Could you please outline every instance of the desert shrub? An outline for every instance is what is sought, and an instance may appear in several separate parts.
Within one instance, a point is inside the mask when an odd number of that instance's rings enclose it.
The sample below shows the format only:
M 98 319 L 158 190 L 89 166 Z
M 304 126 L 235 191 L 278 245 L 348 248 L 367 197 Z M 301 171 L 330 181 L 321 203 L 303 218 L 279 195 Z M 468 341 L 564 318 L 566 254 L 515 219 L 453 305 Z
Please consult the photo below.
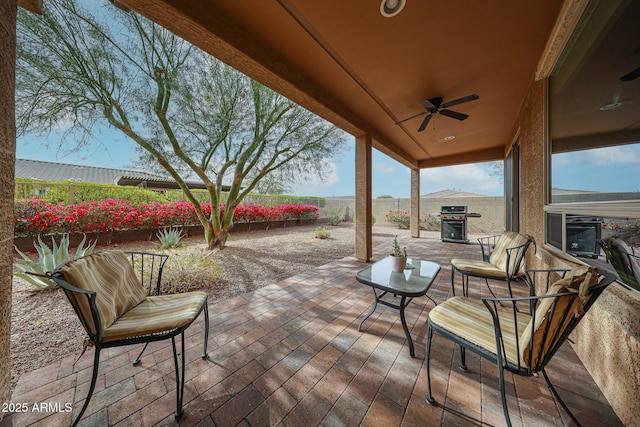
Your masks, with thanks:
M 439 217 L 433 216 L 428 215 L 430 214 L 425 214 L 422 218 L 420 222 L 420 228 L 429 231 L 440 231 L 441 227 L 441 221 Z
M 405 211 L 389 211 L 386 215 L 385 220 L 389 223 L 394 225 L 401 229 L 409 229 L 410 225 L 410 217 L 409 212 Z
M 179 293 L 197 290 L 205 290 L 209 288 L 219 280 L 222 273 L 222 269 L 218 261 L 211 256 L 211 254 L 202 247 L 187 247 L 179 250 L 179 254 L 170 257 L 164 267 L 161 290 L 162 294 L 171 293 Z
M 316 227 L 315 231 L 314 232 L 314 237 L 318 239 L 327 239 L 331 237 L 331 232 L 326 229 L 327 228 L 321 227 Z
M 324 209 L 327 216 L 331 225 L 333 226 L 337 225 L 345 220 L 346 214 L 346 210 L 340 207 L 328 207 Z

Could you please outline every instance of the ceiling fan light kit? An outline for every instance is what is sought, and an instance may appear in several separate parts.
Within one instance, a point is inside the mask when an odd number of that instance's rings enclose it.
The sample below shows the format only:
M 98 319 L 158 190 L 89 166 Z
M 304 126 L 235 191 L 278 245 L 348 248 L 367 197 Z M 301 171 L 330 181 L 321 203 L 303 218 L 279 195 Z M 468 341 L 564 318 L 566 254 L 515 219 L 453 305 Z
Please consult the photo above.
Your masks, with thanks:
M 406 4 L 406 0 L 382 0 L 380 7 L 380 13 L 385 17 L 391 17 L 395 16 L 402 11 Z
M 424 107 L 426 111 L 414 115 L 394 123 L 397 125 L 404 122 L 423 115 L 428 114 L 423 121 L 418 129 L 418 133 L 424 131 L 432 118 L 435 114 L 439 114 L 458 120 L 462 121 L 470 117 L 466 114 L 447 109 L 450 107 L 479 99 L 478 94 L 473 94 L 444 103 L 442 102 L 444 98 L 437 97 L 419 101 L 420 104 Z

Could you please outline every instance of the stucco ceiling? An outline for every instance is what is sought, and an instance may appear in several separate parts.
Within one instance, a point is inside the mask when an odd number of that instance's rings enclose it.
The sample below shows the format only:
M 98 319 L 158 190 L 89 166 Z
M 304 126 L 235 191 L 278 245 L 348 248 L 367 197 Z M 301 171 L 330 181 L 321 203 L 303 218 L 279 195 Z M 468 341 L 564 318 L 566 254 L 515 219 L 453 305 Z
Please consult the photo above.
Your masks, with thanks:
M 356 136 L 368 133 L 373 137 L 375 147 L 409 166 L 426 167 L 502 158 L 513 134 L 515 119 L 561 5 L 561 0 L 529 1 L 497 1 L 454 0 L 442 1 L 408 0 L 405 8 L 396 17 L 386 18 L 380 14 L 380 0 L 281 0 L 275 1 L 253 0 L 119 0 L 123 4 L 150 18 L 257 80 L 269 86 Z M 440 96 L 445 102 L 471 94 L 478 94 L 480 99 L 450 108 L 470 116 L 464 122 L 437 114 L 422 133 L 417 131 L 424 116 L 396 125 L 398 121 L 425 110 L 417 101 Z M 453 141 L 444 141 L 446 136 L 454 136 Z

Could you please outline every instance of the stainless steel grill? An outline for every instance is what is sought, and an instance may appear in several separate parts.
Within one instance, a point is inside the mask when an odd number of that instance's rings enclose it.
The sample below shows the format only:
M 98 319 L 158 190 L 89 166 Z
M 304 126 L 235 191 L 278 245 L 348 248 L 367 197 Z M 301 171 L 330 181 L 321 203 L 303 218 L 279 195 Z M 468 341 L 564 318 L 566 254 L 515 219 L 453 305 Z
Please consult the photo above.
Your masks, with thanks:
M 440 208 L 441 228 L 441 240 L 445 242 L 464 243 L 468 243 L 467 230 L 467 217 L 479 217 L 482 215 L 475 213 L 468 213 L 466 205 L 445 205 Z
M 600 249 L 598 242 L 601 238 L 601 230 L 603 221 L 602 217 L 566 215 L 566 252 L 576 256 L 580 256 L 593 258 L 597 258 L 600 254 Z

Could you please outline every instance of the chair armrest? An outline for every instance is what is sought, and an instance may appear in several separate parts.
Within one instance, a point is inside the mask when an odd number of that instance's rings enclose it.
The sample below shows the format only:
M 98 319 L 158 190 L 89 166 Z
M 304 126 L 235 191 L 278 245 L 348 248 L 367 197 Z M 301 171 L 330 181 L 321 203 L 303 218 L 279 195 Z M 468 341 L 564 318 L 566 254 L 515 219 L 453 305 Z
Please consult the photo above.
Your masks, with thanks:
M 138 251 L 127 251 L 125 252 L 138 276 L 142 285 L 147 291 L 148 295 L 160 295 L 161 293 L 162 278 L 164 266 L 168 259 L 169 255 Z
M 102 323 L 100 315 L 96 305 L 96 292 L 78 288 L 68 283 L 64 278 L 60 272 L 54 272 L 52 278 L 63 290 L 82 324 L 90 339 L 95 342 L 101 339 L 102 335 Z

